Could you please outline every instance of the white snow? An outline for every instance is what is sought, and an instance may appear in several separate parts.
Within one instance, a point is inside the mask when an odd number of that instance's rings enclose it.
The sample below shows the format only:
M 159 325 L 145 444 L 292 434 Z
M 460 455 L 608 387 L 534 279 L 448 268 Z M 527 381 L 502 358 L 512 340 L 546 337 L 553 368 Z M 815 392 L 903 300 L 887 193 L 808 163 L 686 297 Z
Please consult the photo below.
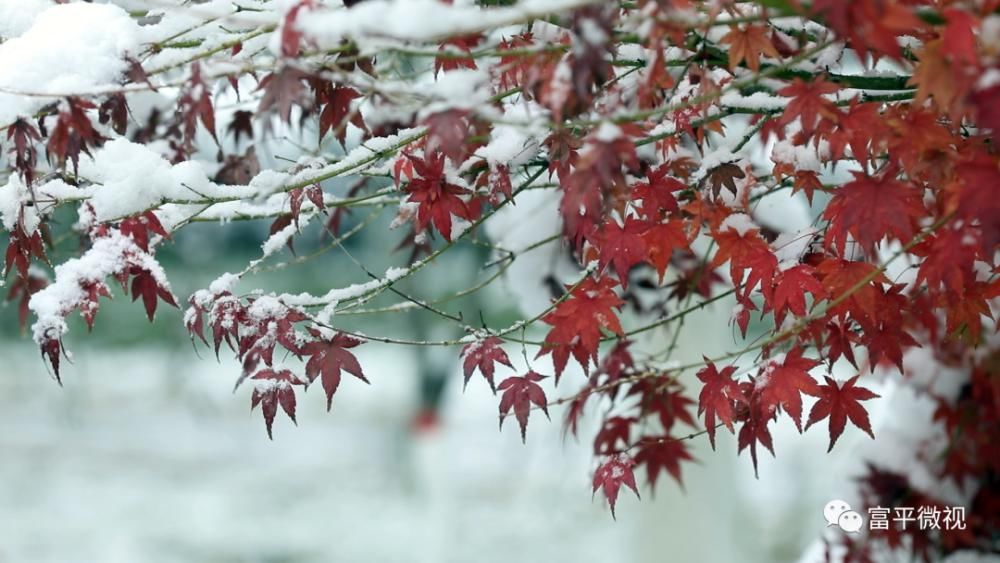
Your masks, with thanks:
M 522 22 L 537 16 L 594 3 L 594 0 L 525 0 L 512 7 L 486 9 L 460 4 L 451 5 L 435 0 L 369 0 L 347 9 L 317 10 L 296 23 L 309 38 L 317 42 L 321 48 L 335 47 L 344 38 L 364 39 L 370 37 L 417 41 L 431 41 L 442 37 L 469 34 L 496 27 Z
M 216 197 L 235 197 L 246 195 L 247 191 L 235 187 L 215 185 L 209 181 L 206 173 L 197 161 L 187 161 L 174 165 L 146 146 L 134 143 L 124 139 L 115 139 L 107 143 L 90 158 L 81 158 L 80 171 L 82 176 L 100 185 L 93 187 L 89 202 L 94 208 L 96 219 L 102 221 L 126 217 L 153 207 L 165 200 L 200 200 L 203 196 Z
M 33 295 L 28 306 L 38 319 L 32 326 L 33 338 L 38 345 L 50 338 L 58 338 L 67 332 L 68 328 L 64 317 L 87 296 L 80 284 L 102 281 L 110 275 L 123 269 L 127 263 L 124 257 L 126 251 L 141 252 L 129 238 L 123 236 L 117 231 L 112 231 L 112 235 L 96 240 L 91 248 L 79 258 L 73 258 L 55 267 L 55 281 Z
M 722 223 L 720 227 L 720 231 L 734 231 L 741 236 L 745 236 L 748 232 L 759 228 L 753 221 L 750 216 L 743 213 L 735 213 L 728 216 Z
M 52 0 L 0 0 L 0 38 L 8 39 L 19 36 L 31 27 L 38 15 L 53 5 Z
M 16 95 L 23 92 L 63 95 L 114 83 L 128 67 L 123 57 L 135 53 L 139 44 L 138 25 L 126 12 L 117 6 L 105 4 L 73 3 L 52 6 L 37 16 L 32 26 L 21 35 L 0 44 L 0 125 L 5 125 L 23 116 L 30 116 L 53 100 L 49 97 Z

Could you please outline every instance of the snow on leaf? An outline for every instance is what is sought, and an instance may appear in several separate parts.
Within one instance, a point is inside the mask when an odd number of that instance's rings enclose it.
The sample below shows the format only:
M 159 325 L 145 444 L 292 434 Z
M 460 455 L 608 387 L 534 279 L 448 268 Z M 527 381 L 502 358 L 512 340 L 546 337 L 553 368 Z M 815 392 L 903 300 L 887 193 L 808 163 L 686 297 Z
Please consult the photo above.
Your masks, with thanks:
M 608 459 L 598 467 L 594 474 L 593 481 L 593 494 L 601 490 L 608 502 L 613 518 L 615 518 L 615 507 L 620 489 L 623 484 L 633 490 L 638 498 L 639 496 L 633 469 L 636 463 L 632 458 L 625 454 L 618 454 Z
M 505 351 L 500 347 L 502 340 L 495 336 L 490 336 L 482 340 L 465 345 L 462 350 L 464 378 L 463 390 L 468 383 L 474 371 L 478 369 L 489 384 L 492 391 L 496 392 L 494 378 L 495 364 L 501 364 L 513 368 L 509 358 Z
M 499 405 L 499 425 L 501 430 L 504 421 L 512 410 L 521 430 L 522 442 L 526 441 L 526 431 L 532 404 L 541 409 L 548 418 L 547 401 L 544 391 L 537 383 L 547 377 L 530 370 L 523 376 L 512 376 L 507 378 L 498 385 L 497 389 L 503 392 Z
M 608 278 L 594 279 L 588 277 L 573 290 L 568 298 L 557 304 L 553 310 L 544 316 L 542 320 L 553 327 L 546 337 L 538 356 L 552 353 L 556 371 L 556 383 L 567 365 L 568 358 L 572 355 L 586 372 L 591 362 L 597 363 L 597 352 L 603 329 L 620 336 L 624 333 L 615 310 L 625 303 L 612 290 L 619 284 Z
M 273 439 L 272 426 L 279 405 L 289 418 L 295 423 L 296 399 L 293 386 L 301 383 L 290 370 L 276 370 L 268 368 L 260 371 L 253 375 L 251 379 L 255 382 L 251 400 L 251 411 L 260 405 L 264 418 L 269 439 Z

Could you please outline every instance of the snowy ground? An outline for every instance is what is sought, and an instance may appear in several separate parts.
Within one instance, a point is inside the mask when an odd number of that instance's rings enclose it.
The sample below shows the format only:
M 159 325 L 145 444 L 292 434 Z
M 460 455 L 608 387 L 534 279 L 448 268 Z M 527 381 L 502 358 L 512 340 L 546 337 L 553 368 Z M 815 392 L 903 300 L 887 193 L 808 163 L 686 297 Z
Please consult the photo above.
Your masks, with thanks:
M 587 447 L 561 439 L 559 425 L 533 418 L 526 446 L 522 446 L 513 425 L 497 433 L 495 400 L 482 385 L 471 385 L 464 396 L 453 385 L 439 432 L 415 436 L 409 428 L 415 389 L 410 358 L 370 349 L 362 360 L 374 384 L 370 388 L 346 380 L 328 416 L 315 389 L 300 401 L 298 429 L 279 416 L 273 443 L 267 440 L 259 413 L 249 414 L 248 389 L 231 394 L 233 366 L 197 359 L 189 349 L 114 351 L 77 347 L 76 364 L 66 371 L 64 389 L 47 379 L 38 359 L 21 346 L 4 352 L 6 368 L 0 391 L 0 561 L 76 561 L 125 562 L 496 561 L 661 561 L 670 552 L 680 561 L 794 561 L 805 543 L 822 529 L 821 509 L 829 483 L 840 476 L 816 472 L 816 454 L 824 449 L 820 432 L 809 440 L 776 438 L 782 464 L 762 463 L 762 481 L 754 482 L 747 457 L 736 461 L 732 440 L 721 436 L 717 454 L 694 443 L 701 464 L 686 469 L 686 494 L 666 481 L 654 498 L 644 489 L 642 503 L 624 491 L 615 523 L 599 499 L 591 501 L 587 475 L 592 466 Z

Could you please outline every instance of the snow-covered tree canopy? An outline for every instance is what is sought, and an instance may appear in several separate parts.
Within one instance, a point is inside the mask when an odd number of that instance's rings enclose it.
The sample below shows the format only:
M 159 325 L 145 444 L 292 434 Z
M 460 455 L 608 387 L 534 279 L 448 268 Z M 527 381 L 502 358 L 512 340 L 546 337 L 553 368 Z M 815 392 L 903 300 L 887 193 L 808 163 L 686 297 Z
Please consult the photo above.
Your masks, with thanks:
M 756 463 L 761 447 L 774 453 L 769 425 L 788 416 L 800 431 L 815 425 L 828 428 L 831 450 L 844 432 L 874 432 L 865 406 L 879 397 L 864 385 L 878 371 L 899 370 L 940 404 L 933 420 L 941 435 L 922 456 L 934 476 L 957 487 L 974 517 L 966 530 L 884 530 L 846 541 L 846 558 L 865 562 L 879 545 L 932 558 L 960 549 L 996 550 L 999 511 L 1000 343 L 997 334 L 1000 158 L 1000 1 L 816 0 L 812 1 L 574 0 L 113 0 L 106 3 L 0 0 L 0 109 L 5 177 L 0 188 L 9 294 L 56 379 L 67 375 L 67 348 L 87 345 L 71 318 L 93 326 L 114 282 L 153 319 L 175 323 L 220 356 L 235 355 L 234 377 L 249 381 L 270 433 L 279 408 L 293 420 L 303 389 L 320 379 L 328 409 L 340 383 L 374 380 L 351 351 L 358 346 L 428 346 L 452 348 L 472 385 L 489 385 L 498 396 L 500 424 L 512 416 L 525 440 L 528 423 L 562 405 L 569 433 L 585 411 L 601 413 L 593 486 L 614 506 L 622 485 L 637 491 L 636 467 L 652 487 L 664 472 L 678 482 L 691 459 L 686 442 L 732 431 Z M 270 225 L 257 258 L 190 295 L 176 295 L 156 254 L 196 221 L 229 227 L 237 220 Z M 257 275 L 270 264 L 288 267 L 326 252 L 357 273 L 356 283 L 317 294 L 273 291 Z M 683 365 L 673 358 L 686 315 L 720 302 L 731 306 L 732 351 Z M 441 266 L 441 256 L 462 247 L 488 248 L 473 285 L 456 294 L 401 289 L 400 282 Z M 507 327 L 451 301 L 517 277 L 522 305 L 541 295 L 541 304 Z M 400 315 L 431 313 L 451 335 L 436 341 L 359 332 L 349 314 L 363 311 Z M 375 272 L 341 243 L 377 227 L 379 217 L 393 217 L 389 236 L 401 240 L 396 267 Z M 873 468 L 860 491 L 868 506 L 892 506 L 902 495 L 942 504 L 903 475 Z M 322 251 L 284 263 L 286 250 L 308 230 L 327 233 Z M 944 374 L 957 379 L 950 393 L 937 393 L 931 383 Z M 47 258 L 60 247 L 77 255 L 58 264 Z M 534 366 L 524 373 L 513 370 L 512 352 Z M 832 378 L 834 367 L 851 372 L 847 380 Z

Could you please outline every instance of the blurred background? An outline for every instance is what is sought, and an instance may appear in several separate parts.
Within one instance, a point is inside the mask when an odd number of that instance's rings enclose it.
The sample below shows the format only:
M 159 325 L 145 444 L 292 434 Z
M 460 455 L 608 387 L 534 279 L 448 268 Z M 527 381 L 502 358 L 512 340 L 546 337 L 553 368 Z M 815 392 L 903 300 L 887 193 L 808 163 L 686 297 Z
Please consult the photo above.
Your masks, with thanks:
M 623 489 L 614 521 L 601 497 L 591 498 L 595 404 L 590 406 L 578 440 L 562 434 L 563 407 L 551 408 L 552 422 L 533 412 L 524 446 L 512 420 L 497 432 L 497 400 L 477 373 L 463 394 L 458 350 L 366 344 L 356 350 L 372 386 L 346 376 L 327 415 L 321 388 L 299 394 L 298 427 L 279 414 L 273 442 L 268 440 L 259 412 L 249 413 L 250 386 L 232 389 L 241 368 L 225 348 L 217 361 L 209 347 L 191 345 L 178 310 L 161 306 L 154 324 L 147 323 L 140 306 L 117 294 L 103 304 L 91 335 L 76 314 L 66 344 L 73 356 L 60 388 L 47 372 L 29 336 L 18 333 L 16 302 L 0 310 L 2 368 L 0 398 L 0 561 L 219 562 L 409 561 L 456 562 L 796 561 L 825 531 L 821 508 L 829 499 L 850 496 L 855 443 L 869 439 L 860 432 L 847 431 L 833 454 L 826 455 L 827 434 L 819 427 L 799 437 L 785 416 L 774 430 L 778 464 L 764 452 L 757 481 L 747 455 L 737 458 L 735 438 L 720 432 L 716 453 L 702 436 L 690 442 L 698 464 L 684 466 L 684 489 L 663 477 L 655 494 L 643 486 L 641 501 Z M 222 226 L 204 223 L 184 230 L 158 253 L 181 300 L 225 271 L 237 271 L 257 255 L 268 225 L 248 222 Z M 288 251 L 236 288 L 320 293 L 367 279 L 341 251 L 329 250 L 319 231 L 311 228 L 296 239 L 297 259 Z M 446 308 L 502 327 L 534 312 L 548 297 L 530 286 L 545 283 L 540 272 L 558 264 L 558 245 L 549 245 L 483 291 L 448 303 Z M 441 256 L 441 262 L 406 281 L 404 291 L 426 298 L 447 296 L 485 278 L 486 249 L 465 244 Z M 417 338 L 455 337 L 455 327 L 419 311 L 335 317 L 335 322 L 371 334 Z M 733 335 L 725 327 L 733 304 L 721 303 L 687 322 L 676 361 L 684 362 L 734 346 Z M 386 230 L 391 210 L 347 245 L 374 272 L 405 264 L 408 251 L 392 252 L 405 233 Z M 585 380 L 580 372 L 568 372 L 557 390 L 546 387 L 550 400 L 574 392 Z M 64 261 L 76 243 L 62 240 L 52 261 Z M 652 332 L 644 345 L 662 348 L 667 332 Z M 507 349 L 518 370 L 525 369 L 520 348 Z M 345 219 L 345 229 L 365 218 L 358 210 Z M 548 362 L 531 360 L 535 370 L 551 374 Z M 533 213 L 530 199 L 515 213 Z M 395 295 L 371 307 L 398 302 Z

